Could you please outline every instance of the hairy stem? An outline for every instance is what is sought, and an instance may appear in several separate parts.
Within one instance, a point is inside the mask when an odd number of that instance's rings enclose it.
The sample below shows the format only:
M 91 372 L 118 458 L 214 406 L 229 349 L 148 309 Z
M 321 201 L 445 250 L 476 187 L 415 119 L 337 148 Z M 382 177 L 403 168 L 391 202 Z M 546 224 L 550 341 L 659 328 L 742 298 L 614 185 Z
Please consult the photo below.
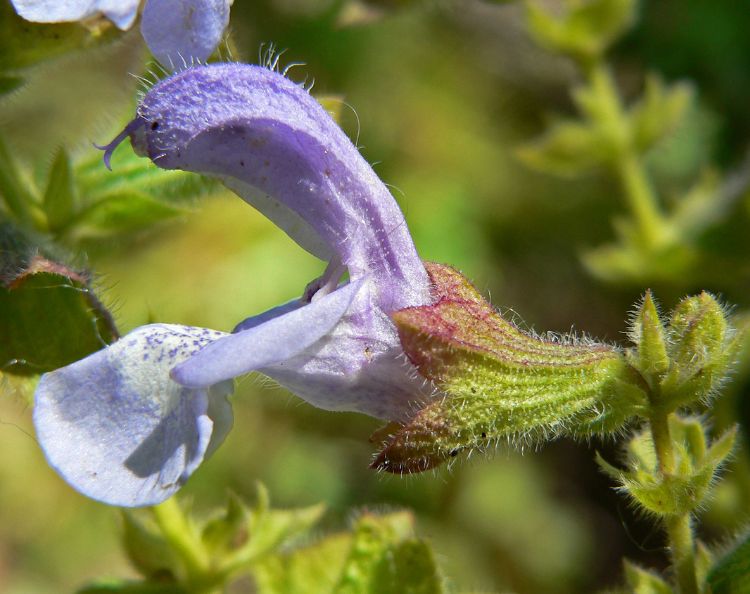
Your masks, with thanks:
M 668 536 L 677 586 L 680 594 L 699 594 L 696 572 L 694 538 L 689 514 L 683 514 L 665 518 L 665 523 Z
M 675 463 L 674 453 L 672 445 L 672 439 L 669 427 L 669 415 L 655 411 L 650 418 L 650 428 L 660 471 L 664 474 L 668 475 L 674 473 Z
M 699 594 L 697 581 L 695 559 L 695 546 L 690 513 L 667 516 L 664 519 L 675 576 L 679 594 Z M 650 427 L 660 472 L 664 475 L 672 474 L 675 469 L 675 458 L 672 439 L 669 427 L 669 415 L 655 409 L 650 419 Z

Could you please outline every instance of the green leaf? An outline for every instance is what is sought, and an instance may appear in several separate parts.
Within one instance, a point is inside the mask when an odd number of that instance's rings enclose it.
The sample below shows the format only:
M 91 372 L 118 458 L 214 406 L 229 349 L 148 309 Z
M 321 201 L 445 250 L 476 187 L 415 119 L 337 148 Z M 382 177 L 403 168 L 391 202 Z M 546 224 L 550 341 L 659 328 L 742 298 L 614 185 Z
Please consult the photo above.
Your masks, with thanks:
M 267 491 L 262 485 L 258 485 L 258 503 L 249 515 L 248 528 L 251 538 L 247 545 L 238 554 L 254 560 L 277 549 L 283 545 L 288 545 L 296 539 L 307 534 L 312 527 L 317 524 L 325 511 L 325 505 L 319 504 L 299 509 L 283 510 L 269 508 Z
M 330 536 L 312 545 L 266 558 L 256 566 L 253 573 L 260 594 L 389 594 L 395 592 L 402 594 L 443 594 L 443 581 L 435 565 L 433 553 L 427 544 L 414 537 L 414 519 L 409 512 L 398 512 L 385 515 L 363 514 L 354 525 L 352 534 L 341 533 Z
M 425 543 L 413 538 L 413 516 L 405 512 L 385 516 L 363 515 L 357 522 L 348 559 L 345 563 L 339 581 L 331 594 L 388 594 L 396 591 L 402 594 L 438 594 L 443 592 L 442 580 L 437 571 L 431 550 Z
M 75 189 L 71 164 L 66 150 L 62 147 L 56 155 L 49 173 L 47 185 L 43 200 L 43 205 L 47 218 L 49 230 L 53 232 L 64 226 L 72 215 L 75 199 Z
M 692 513 L 703 503 L 719 469 L 733 449 L 736 430 L 730 430 L 714 441 L 710 447 L 706 447 L 706 431 L 701 419 L 694 417 L 683 418 L 672 415 L 669 420 L 670 433 L 675 453 L 675 471 L 671 474 L 664 474 L 659 469 L 650 432 L 646 431 L 635 434 L 628 443 L 626 464 L 627 470 L 621 470 L 609 464 L 597 455 L 597 461 L 604 472 L 620 484 L 620 488 L 627 493 L 644 509 L 658 515 L 668 515 Z
M 352 538 L 351 534 L 341 533 L 326 537 L 313 545 L 265 558 L 253 568 L 253 574 L 259 594 L 331 594 L 339 579 L 341 570 L 351 547 Z
M 108 170 L 102 165 L 100 153 L 95 153 L 75 165 L 74 172 L 80 206 L 64 227 L 59 232 L 67 242 L 106 238 L 114 235 L 139 231 L 149 226 L 186 213 L 199 197 L 217 189 L 218 183 L 196 175 L 179 171 L 168 171 L 157 168 L 149 160 L 138 157 L 132 150 L 122 150 L 115 153 L 112 160 L 113 171 Z
M 39 255 L 39 248 L 29 240 L 22 237 L 16 229 L 7 224 L 0 226 L 0 337 L 0 367 L 7 372 L 20 375 L 30 375 L 49 371 L 76 361 L 102 348 L 115 339 L 117 332 L 110 314 L 94 294 L 87 275 Z
M 517 155 L 526 165 L 537 170 L 566 177 L 572 177 L 582 175 L 610 161 L 609 142 L 600 133 L 599 129 L 588 124 L 570 121 L 563 121 L 553 124 L 543 136 L 518 148 Z
M 248 541 L 249 535 L 248 518 L 250 512 L 241 500 L 236 495 L 230 495 L 226 509 L 220 516 L 213 518 L 206 522 L 201 532 L 201 539 L 211 555 L 220 557 L 242 546 Z
M 587 434 L 614 431 L 646 405 L 645 396 L 620 352 L 612 346 L 554 336 L 547 339 L 525 333 L 503 318 L 484 300 L 461 274 L 447 266 L 426 263 L 434 288 L 435 305 L 405 309 L 393 314 L 403 348 L 422 376 L 434 382 L 447 396 L 435 400 L 424 408 L 406 425 L 394 425 L 386 429 L 390 434 L 372 466 L 393 472 L 419 472 L 457 455 L 462 449 L 483 448 L 499 440 L 510 438 L 551 437 L 562 433 Z
M 136 232 L 156 223 L 184 214 L 185 210 L 154 199 L 147 195 L 134 191 L 126 193 L 109 195 L 78 213 L 70 224 L 72 228 L 69 234 L 77 239 L 96 239 L 105 238 L 120 233 Z
M 644 94 L 640 101 L 630 110 L 629 115 L 632 136 L 635 147 L 639 152 L 644 152 L 677 128 L 683 119 L 690 105 L 693 95 L 692 88 L 686 84 L 675 84 L 668 88 L 659 77 L 652 75 L 647 78 Z
M 33 209 L 36 202 L 35 190 L 30 187 L 28 182 L 22 178 L 9 149 L 0 135 L 0 196 L 3 200 L 8 211 L 20 223 L 29 228 L 33 228 L 35 224 L 35 219 L 33 215 Z
M 573 58 L 587 62 L 602 55 L 613 42 L 632 25 L 635 18 L 636 4 L 635 0 L 596 0 L 568 1 L 562 9 L 563 13 L 559 16 L 552 15 L 535 0 L 528 0 L 526 4 L 527 8 L 527 23 L 532 37 L 541 45 L 553 51 L 569 55 Z
M 629 587 L 628 591 L 632 594 L 674 594 L 672 588 L 659 576 L 654 573 L 639 567 L 625 560 L 624 565 L 624 570 L 626 582 Z
M 750 533 L 746 533 L 737 540 L 735 545 L 717 560 L 708 575 L 707 581 L 710 586 L 712 594 L 750 594 Z
M 140 157 L 133 151 L 123 148 L 113 154 L 111 161 L 112 171 L 107 170 L 102 163 L 101 152 L 93 151 L 87 158 L 76 164 L 75 173 L 81 196 L 85 196 L 90 204 L 99 202 L 108 196 L 126 194 L 132 192 L 147 195 L 156 200 L 175 206 L 191 206 L 197 198 L 215 190 L 220 185 L 216 180 L 177 170 L 166 170 L 158 168 L 148 159 Z
M 636 351 L 628 353 L 630 362 L 640 373 L 652 387 L 657 386 L 663 376 L 669 368 L 670 362 L 667 352 L 666 339 L 666 333 L 650 291 L 647 291 L 631 323 L 629 337 L 636 346 Z

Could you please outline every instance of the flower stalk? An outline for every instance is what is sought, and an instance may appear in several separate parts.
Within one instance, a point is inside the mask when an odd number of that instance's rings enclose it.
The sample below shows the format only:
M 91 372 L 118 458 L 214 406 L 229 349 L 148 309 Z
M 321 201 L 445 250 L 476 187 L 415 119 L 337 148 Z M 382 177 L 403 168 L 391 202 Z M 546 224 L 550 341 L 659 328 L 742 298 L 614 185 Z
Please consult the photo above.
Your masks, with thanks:
M 695 542 L 690 512 L 665 516 L 664 523 L 673 565 L 676 583 L 680 594 L 699 594 L 695 558 Z M 669 427 L 669 415 L 656 410 L 652 415 L 649 422 L 650 430 L 658 463 L 659 472 L 664 476 L 673 474 L 675 470 L 674 442 Z
M 188 521 L 175 498 L 170 498 L 165 501 L 151 508 L 154 520 L 172 549 L 177 552 L 184 564 L 188 575 L 192 581 L 201 576 L 207 571 L 209 563 L 207 552 L 194 533 Z

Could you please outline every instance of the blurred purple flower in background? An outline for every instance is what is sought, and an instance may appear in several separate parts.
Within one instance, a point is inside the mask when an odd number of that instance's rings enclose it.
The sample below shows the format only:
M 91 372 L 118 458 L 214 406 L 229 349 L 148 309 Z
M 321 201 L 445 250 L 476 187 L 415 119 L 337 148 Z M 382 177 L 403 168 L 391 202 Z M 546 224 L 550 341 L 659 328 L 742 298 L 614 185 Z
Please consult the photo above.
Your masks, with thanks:
M 174 71 L 196 62 L 203 62 L 211 55 L 218 45 L 228 24 L 231 0 L 146 0 L 143 10 L 141 24 L 142 34 L 153 55 L 167 68 Z M 122 30 L 127 30 L 132 26 L 137 16 L 140 0 L 11 0 L 16 12 L 23 18 L 30 21 L 48 23 L 81 21 L 102 14 Z
M 231 410 L 226 401 L 232 378 L 257 369 L 313 405 L 330 410 L 360 412 L 387 420 L 406 421 L 432 394 L 405 358 L 390 314 L 397 309 L 431 303 L 429 281 L 397 203 L 358 151 L 321 106 L 305 89 L 269 69 L 241 64 L 216 64 L 189 68 L 153 86 L 138 107 L 136 116 L 105 150 L 105 161 L 127 135 L 136 151 L 163 168 L 197 172 L 217 178 L 268 217 L 309 252 L 329 263 L 323 275 L 309 284 L 301 298 L 239 323 L 232 334 L 184 326 L 151 325 L 138 328 L 111 346 L 76 363 L 43 376 L 37 390 L 34 418 L 39 440 L 52 466 L 73 486 L 86 495 L 114 505 L 137 506 L 157 503 L 172 495 L 223 438 L 231 425 Z

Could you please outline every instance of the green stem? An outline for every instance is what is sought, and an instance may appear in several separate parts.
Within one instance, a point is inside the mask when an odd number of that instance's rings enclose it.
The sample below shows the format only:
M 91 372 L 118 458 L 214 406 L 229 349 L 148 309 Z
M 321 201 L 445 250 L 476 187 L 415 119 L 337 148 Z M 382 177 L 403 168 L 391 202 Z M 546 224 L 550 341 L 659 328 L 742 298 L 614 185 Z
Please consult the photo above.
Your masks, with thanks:
M 678 590 L 680 594 L 698 594 L 699 590 L 697 581 L 695 561 L 695 550 L 692 526 L 689 514 L 684 514 L 673 516 L 668 516 L 665 520 Z
M 669 415 L 655 411 L 650 418 L 650 427 L 655 450 L 660 470 L 663 474 L 668 475 L 673 473 L 675 468 L 675 461 L 671 435 L 669 427 Z
M 664 227 L 665 221 L 661 212 L 658 208 L 656 198 L 641 159 L 633 150 L 627 150 L 620 156 L 616 165 L 617 173 L 624 190 L 628 205 L 637 223 L 640 235 L 646 247 L 654 247 L 660 242 Z
M 617 88 L 610 71 L 604 62 L 597 61 L 584 67 L 589 84 L 597 99 L 598 113 L 598 123 L 605 132 L 614 149 L 612 166 L 622 186 L 630 210 L 635 220 L 641 240 L 647 249 L 658 244 L 661 238 L 665 224 L 665 219 L 660 209 L 657 197 L 651 184 L 642 159 L 633 144 L 628 123 L 628 116 L 623 105 Z
M 195 586 L 190 589 L 195 592 L 211 591 L 197 585 L 211 581 L 206 579 L 210 571 L 208 555 L 175 499 L 171 498 L 164 502 L 151 508 L 156 523 L 173 550 L 179 555 L 185 565 L 188 581 Z
M 695 559 L 695 546 L 690 513 L 666 516 L 664 520 L 679 594 L 699 594 L 697 579 Z M 660 473 L 665 476 L 673 473 L 675 469 L 675 457 L 672 438 L 669 427 L 669 415 L 655 409 L 650 418 L 650 427 Z

